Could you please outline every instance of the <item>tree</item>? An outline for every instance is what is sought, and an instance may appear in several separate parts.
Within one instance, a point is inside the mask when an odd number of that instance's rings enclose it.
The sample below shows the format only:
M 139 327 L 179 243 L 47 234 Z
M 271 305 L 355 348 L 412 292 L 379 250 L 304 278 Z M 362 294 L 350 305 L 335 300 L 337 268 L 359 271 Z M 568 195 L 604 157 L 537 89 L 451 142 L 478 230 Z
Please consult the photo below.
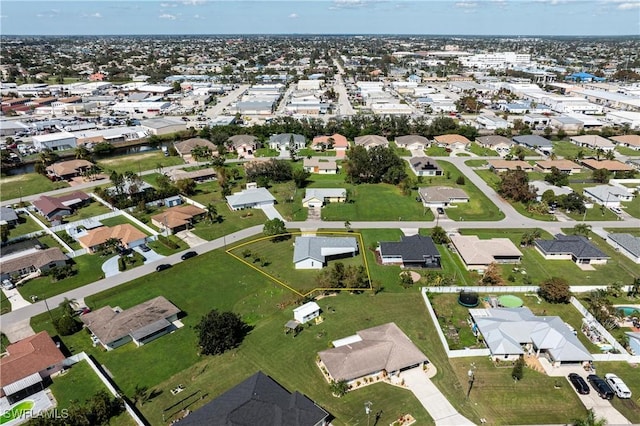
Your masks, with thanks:
M 538 293 L 543 299 L 551 303 L 568 303 L 571 297 L 571 293 L 569 285 L 565 279 L 557 277 L 552 277 L 540 283 Z
M 75 150 L 75 157 L 76 159 L 80 159 L 89 160 L 91 157 L 91 152 L 83 145 L 79 145 Z
M 516 170 L 509 170 L 501 174 L 501 180 L 498 186 L 498 193 L 505 197 L 514 201 L 520 201 L 524 203 L 528 203 L 536 198 L 536 190 L 529 185 L 529 180 L 526 172 L 519 168 Z
M 344 223 L 344 226 L 347 231 L 347 232 L 351 232 L 351 222 L 348 220 L 347 219 Z
M 302 169 L 297 169 L 293 171 L 293 179 L 297 188 L 302 188 L 306 186 L 308 178 L 312 175 L 310 173 Z
M 434 226 L 436 227 L 432 228 L 431 235 L 432 240 L 437 244 L 447 244 L 449 241 L 449 237 L 448 239 L 447 232 L 440 226 Z
M 136 385 L 134 391 L 132 398 L 133 403 L 135 404 L 140 403 L 140 405 L 144 405 L 144 404 L 148 399 L 149 395 L 148 394 L 148 388 L 145 386 Z
M 216 208 L 214 204 L 210 203 L 208 203 L 206 207 L 205 214 L 206 217 L 209 221 L 209 223 L 217 222 L 219 219 L 219 215 Z
M 592 174 L 592 178 L 595 182 L 600 183 L 608 183 L 609 179 L 610 179 L 611 173 L 610 171 L 604 168 L 600 169 L 593 170 Z
M 591 231 L 591 225 L 584 223 L 580 223 L 575 225 L 572 229 L 572 234 L 580 236 L 588 237 Z
M 537 228 L 533 230 L 526 232 L 522 235 L 520 245 L 526 247 L 531 246 L 534 244 L 535 240 L 540 238 L 541 236 L 541 230 Z
M 263 232 L 267 236 L 276 236 L 284 234 L 287 232 L 285 224 L 282 220 L 278 218 L 274 218 L 265 222 Z
M 115 187 L 116 195 L 122 195 L 124 187 L 125 180 L 124 175 L 115 171 L 112 171 L 109 177 L 114 187 Z
M 492 262 L 487 268 L 484 273 L 481 279 L 481 285 L 492 286 L 500 286 L 504 284 L 504 279 L 502 278 L 500 269 L 496 262 Z
M 605 418 L 597 418 L 592 408 L 587 410 L 587 413 L 585 417 L 572 420 L 573 426 L 606 426 L 607 422 Z
M 72 317 L 70 316 L 64 315 L 54 319 L 53 324 L 56 330 L 60 335 L 65 336 L 72 335 L 78 331 L 82 328 L 81 324 Z
M 404 271 L 400 273 L 400 277 L 399 282 L 400 280 L 400 285 L 405 288 L 409 288 L 414 285 L 413 279 L 410 272 L 408 271 Z
M 461 185 L 465 185 L 466 181 L 465 182 L 465 177 L 462 175 L 460 175 L 456 180 L 456 184 Z
M 569 174 L 565 172 L 560 171 L 557 167 L 553 166 L 550 172 L 545 176 L 544 180 L 552 185 L 559 186 L 564 186 L 568 185 L 569 181 Z
M 519 381 L 523 378 L 525 362 L 523 356 L 521 355 L 515 363 L 512 372 L 512 376 L 515 380 Z
M 1 224 L 0 227 L 0 239 L 3 243 L 7 242 L 10 234 L 10 230 L 9 225 L 5 224 Z
M 217 156 L 213 156 L 211 160 L 211 165 L 216 169 L 223 167 L 226 160 L 224 156 L 218 155 Z
M 211 149 L 207 146 L 201 145 L 196 145 L 191 151 L 192 156 L 198 161 L 203 160 L 207 160 L 211 158 L 212 154 L 212 153 Z
M 237 347 L 243 340 L 250 328 L 247 324 L 243 322 L 239 315 L 232 312 L 220 312 L 215 309 L 202 317 L 201 321 L 194 327 L 198 332 L 200 352 L 205 355 L 216 355 L 221 354 L 230 349 Z
M 196 188 L 197 184 L 196 183 L 193 179 L 188 178 L 186 179 L 181 179 L 177 181 L 176 180 L 175 186 L 178 188 L 179 192 L 187 195 L 191 195 L 195 193 Z
M 349 386 L 346 380 L 342 380 L 338 381 L 332 381 L 330 384 L 330 389 L 333 395 L 337 397 L 341 397 L 345 395 L 348 391 L 349 390 Z

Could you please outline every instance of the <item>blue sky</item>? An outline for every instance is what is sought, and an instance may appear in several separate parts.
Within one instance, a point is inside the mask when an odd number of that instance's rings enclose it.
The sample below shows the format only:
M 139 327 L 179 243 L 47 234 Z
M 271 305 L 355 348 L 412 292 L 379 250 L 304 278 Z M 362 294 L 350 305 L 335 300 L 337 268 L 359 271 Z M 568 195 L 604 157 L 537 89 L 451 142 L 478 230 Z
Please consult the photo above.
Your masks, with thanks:
M 78 35 L 145 34 L 400 34 L 487 35 L 640 35 L 640 0 L 347 0 L 161 0 L 132 1 L 104 0 L 82 1 L 71 0 L 63 1 L 1 0 L 0 5 L 0 33 L 5 35 Z

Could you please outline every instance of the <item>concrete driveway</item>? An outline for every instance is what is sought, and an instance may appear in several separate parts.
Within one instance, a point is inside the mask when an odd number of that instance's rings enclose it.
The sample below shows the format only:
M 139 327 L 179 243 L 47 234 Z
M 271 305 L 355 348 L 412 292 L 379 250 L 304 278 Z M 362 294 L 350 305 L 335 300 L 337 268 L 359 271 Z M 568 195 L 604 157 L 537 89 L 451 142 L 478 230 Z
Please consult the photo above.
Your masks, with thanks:
M 102 264 L 102 271 L 104 272 L 104 276 L 107 277 L 115 276 L 116 275 L 120 272 L 118 263 L 119 255 L 117 255 L 110 258 Z
M 146 264 L 151 263 L 164 258 L 165 256 L 161 255 L 157 253 L 152 249 L 149 250 L 145 252 L 144 252 L 139 246 L 134 248 L 134 250 L 142 255 L 145 259 L 144 264 Z
M 270 220 L 271 219 L 277 218 L 283 221 L 285 221 L 284 220 L 280 214 L 275 207 L 276 206 L 270 205 L 263 205 L 265 206 L 261 206 L 257 207 L 260 208 Z
M 434 420 L 436 425 L 441 426 L 460 426 L 473 425 L 475 424 L 463 416 L 455 409 L 431 381 L 425 372 L 420 368 L 415 368 L 402 372 L 400 376 L 411 391 L 416 397 Z
M 193 247 L 206 243 L 207 241 L 199 237 L 188 230 L 184 230 L 177 233 L 175 235 L 183 241 L 189 245 L 189 247 Z
M 577 394 L 586 409 L 592 409 L 597 418 L 605 418 L 608 425 L 617 425 L 632 424 L 629 420 L 624 417 L 618 410 L 613 407 L 610 401 L 600 398 L 593 388 L 589 385 L 591 392 L 587 395 Z M 587 382 L 587 373 L 576 368 L 576 372 L 582 376 Z M 572 384 L 570 384 L 571 388 L 575 390 Z

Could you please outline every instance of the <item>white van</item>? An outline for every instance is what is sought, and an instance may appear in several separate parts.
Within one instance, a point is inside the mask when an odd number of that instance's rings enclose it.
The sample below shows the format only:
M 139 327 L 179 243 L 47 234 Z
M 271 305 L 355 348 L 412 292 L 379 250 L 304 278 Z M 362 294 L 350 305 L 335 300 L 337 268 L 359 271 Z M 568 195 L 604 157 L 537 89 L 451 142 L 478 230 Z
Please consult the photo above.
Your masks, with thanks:
M 606 381 L 620 399 L 627 399 L 631 398 L 632 394 L 630 390 L 626 384 L 616 375 L 612 373 L 609 373 L 604 376 Z

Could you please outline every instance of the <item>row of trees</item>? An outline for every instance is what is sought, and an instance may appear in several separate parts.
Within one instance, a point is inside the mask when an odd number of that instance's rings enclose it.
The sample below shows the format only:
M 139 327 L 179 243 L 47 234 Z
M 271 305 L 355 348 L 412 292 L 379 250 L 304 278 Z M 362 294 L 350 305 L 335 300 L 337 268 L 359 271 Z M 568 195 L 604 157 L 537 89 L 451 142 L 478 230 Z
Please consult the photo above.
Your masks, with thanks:
M 323 269 L 316 277 L 316 285 L 320 288 L 337 288 L 362 289 L 370 287 L 370 282 L 365 267 L 361 265 L 357 266 L 353 265 L 349 265 L 345 266 L 342 262 L 337 262 L 329 269 Z
M 380 146 L 376 146 L 368 150 L 361 146 L 357 146 L 347 151 L 346 160 L 343 165 L 346 175 L 346 181 L 357 184 L 364 183 L 378 183 L 382 182 L 396 185 L 407 178 L 403 161 L 391 148 Z

